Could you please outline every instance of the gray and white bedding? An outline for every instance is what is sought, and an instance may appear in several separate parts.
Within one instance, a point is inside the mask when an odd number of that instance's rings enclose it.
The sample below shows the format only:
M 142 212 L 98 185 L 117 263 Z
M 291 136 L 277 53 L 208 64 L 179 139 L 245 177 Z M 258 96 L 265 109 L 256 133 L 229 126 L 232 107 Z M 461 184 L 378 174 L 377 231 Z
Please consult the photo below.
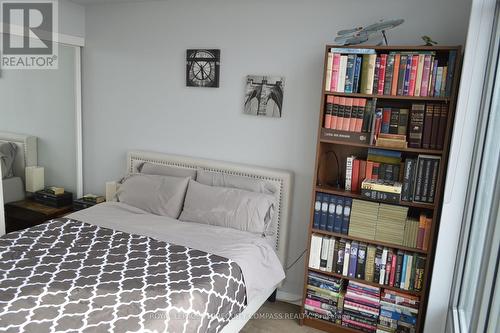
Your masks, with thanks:
M 283 269 L 270 243 L 260 236 L 242 231 L 197 223 L 181 222 L 168 217 L 153 215 L 123 203 L 106 203 L 72 214 L 64 219 L 55 220 L 20 232 L 8 234 L 0 239 L 0 327 L 8 332 L 67 332 L 71 331 L 96 332 L 218 332 L 258 294 L 278 284 L 284 277 Z

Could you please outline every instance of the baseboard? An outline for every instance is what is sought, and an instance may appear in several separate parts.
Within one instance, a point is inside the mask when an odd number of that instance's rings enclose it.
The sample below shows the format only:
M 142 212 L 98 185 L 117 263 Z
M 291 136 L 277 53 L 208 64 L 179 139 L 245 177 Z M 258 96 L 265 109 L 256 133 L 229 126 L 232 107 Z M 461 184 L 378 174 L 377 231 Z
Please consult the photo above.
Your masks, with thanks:
M 277 293 L 277 300 L 280 301 L 292 304 L 298 305 L 302 305 L 302 295 L 294 294 L 290 293 L 280 290 L 278 290 Z

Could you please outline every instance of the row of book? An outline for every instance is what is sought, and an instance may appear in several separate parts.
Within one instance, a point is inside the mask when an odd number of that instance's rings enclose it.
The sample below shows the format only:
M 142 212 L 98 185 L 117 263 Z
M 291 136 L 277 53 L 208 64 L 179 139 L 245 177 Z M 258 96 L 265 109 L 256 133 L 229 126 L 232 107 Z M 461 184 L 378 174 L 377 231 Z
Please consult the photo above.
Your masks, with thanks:
M 436 188 L 441 158 L 439 156 L 429 155 L 418 155 L 418 158 L 407 158 L 404 163 L 404 172 L 401 191 L 401 200 L 426 203 L 433 203 L 435 199 Z
M 355 98 L 332 96 L 327 96 L 325 105 L 324 128 L 338 130 L 361 133 L 362 132 L 368 132 L 369 121 L 368 117 L 370 113 L 366 111 L 371 109 L 373 104 L 373 100 L 368 100 L 364 98 Z
M 433 203 L 435 199 L 436 186 L 441 158 L 439 156 L 419 154 L 417 158 L 406 158 L 403 164 L 401 157 L 401 152 L 369 148 L 366 161 L 355 156 L 350 156 L 346 158 L 346 167 L 344 189 L 354 193 L 359 193 L 366 199 L 395 203 L 402 201 L 426 203 Z
M 457 52 L 453 50 L 449 51 L 448 56 L 440 57 L 433 51 L 391 52 L 387 54 L 376 54 L 375 49 L 352 49 L 332 48 L 328 54 L 327 61 L 325 83 L 325 91 L 345 93 L 358 93 L 379 95 L 437 97 L 447 97 L 451 95 Z
M 304 304 L 306 315 L 339 324 L 341 323 L 341 319 L 344 301 L 345 287 L 345 280 L 340 278 L 332 277 L 314 272 L 308 272 L 307 283 L 306 298 Z
M 329 272 L 333 272 L 340 275 L 392 287 L 410 291 L 420 291 L 423 287 L 423 280 L 426 261 L 426 257 L 420 254 L 401 250 L 395 250 L 390 248 L 339 238 L 331 237 L 313 233 L 311 237 L 311 241 L 309 257 L 309 268 Z
M 351 209 L 352 199 L 341 196 L 337 196 L 319 192 L 316 192 L 315 207 L 313 221 L 313 228 L 317 230 L 323 230 L 337 233 L 348 234 Z
M 314 272 L 308 272 L 308 282 L 304 307 L 306 316 L 322 319 L 354 329 L 366 332 L 415 332 L 419 306 L 420 302 L 418 297 L 404 293 L 380 288 L 355 281 L 350 281 L 346 284 L 344 279 L 332 277 Z
M 377 101 L 360 98 L 355 98 L 327 96 L 325 108 L 324 123 L 323 127 L 327 129 L 358 133 L 367 133 L 368 138 L 367 143 L 379 146 L 399 148 L 404 148 L 408 146 L 412 148 L 443 149 L 448 118 L 448 105 L 435 103 L 412 103 L 411 108 L 391 107 L 375 107 Z M 391 145 L 391 138 L 403 141 L 404 145 Z
M 430 228 L 432 224 L 432 219 L 427 217 L 425 213 L 421 213 L 419 219 L 407 217 L 408 211 L 407 207 L 396 206 L 365 201 L 317 192 L 315 206 L 313 221 L 313 230 L 332 232 L 394 244 L 426 250 L 429 243 Z
M 402 245 L 407 247 L 416 248 L 424 250 L 427 250 L 429 245 L 430 239 L 430 231 L 432 224 L 432 218 L 428 217 L 425 213 L 421 213 L 418 219 L 412 217 L 408 217 L 406 221 Z

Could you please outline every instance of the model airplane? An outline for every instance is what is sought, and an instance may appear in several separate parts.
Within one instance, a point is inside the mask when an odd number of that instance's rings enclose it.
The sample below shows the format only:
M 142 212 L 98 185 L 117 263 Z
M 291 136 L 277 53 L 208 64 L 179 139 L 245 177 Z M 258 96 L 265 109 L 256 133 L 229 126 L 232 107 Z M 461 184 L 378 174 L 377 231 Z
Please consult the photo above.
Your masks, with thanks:
M 403 23 L 405 21 L 402 19 L 398 19 L 396 20 L 380 21 L 380 22 L 372 24 L 366 27 L 359 27 L 345 30 L 341 30 L 337 33 L 337 37 L 335 38 L 335 42 L 342 45 L 351 45 L 360 44 L 367 41 L 374 35 L 380 32 L 384 42 L 387 46 L 387 39 L 385 33 L 386 30 L 391 29 Z M 381 44 L 382 40 L 378 43 Z

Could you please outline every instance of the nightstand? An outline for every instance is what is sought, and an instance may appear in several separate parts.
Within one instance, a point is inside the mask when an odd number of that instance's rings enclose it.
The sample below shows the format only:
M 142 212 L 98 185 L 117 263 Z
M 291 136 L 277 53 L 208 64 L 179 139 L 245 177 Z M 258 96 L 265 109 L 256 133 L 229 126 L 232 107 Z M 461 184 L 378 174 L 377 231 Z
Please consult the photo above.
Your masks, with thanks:
M 5 205 L 5 217 L 6 233 L 20 230 L 34 226 L 45 222 L 48 220 L 64 216 L 73 211 L 72 205 L 58 208 L 46 206 L 28 199 L 23 201 L 12 202 Z

